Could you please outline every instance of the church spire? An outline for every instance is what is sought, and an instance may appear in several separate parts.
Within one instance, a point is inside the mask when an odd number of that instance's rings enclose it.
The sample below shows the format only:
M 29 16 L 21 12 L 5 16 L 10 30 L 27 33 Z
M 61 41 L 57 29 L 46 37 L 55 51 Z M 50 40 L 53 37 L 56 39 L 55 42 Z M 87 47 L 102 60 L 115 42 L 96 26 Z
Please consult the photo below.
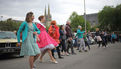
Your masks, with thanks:
M 48 3 L 48 16 L 50 16 L 50 7 Z
M 44 14 L 46 17 L 46 7 L 45 5 L 45 10 Z

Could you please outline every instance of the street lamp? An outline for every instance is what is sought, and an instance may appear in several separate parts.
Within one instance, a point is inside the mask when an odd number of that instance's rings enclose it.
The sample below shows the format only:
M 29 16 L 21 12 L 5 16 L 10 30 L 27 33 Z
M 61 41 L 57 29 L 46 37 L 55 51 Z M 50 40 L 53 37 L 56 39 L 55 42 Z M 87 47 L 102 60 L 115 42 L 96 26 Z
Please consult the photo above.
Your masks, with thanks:
M 4 16 L 1 16 L 1 22 L 3 17 Z
M 85 24 L 85 32 L 86 30 L 86 9 L 85 0 L 84 1 L 84 12 Z

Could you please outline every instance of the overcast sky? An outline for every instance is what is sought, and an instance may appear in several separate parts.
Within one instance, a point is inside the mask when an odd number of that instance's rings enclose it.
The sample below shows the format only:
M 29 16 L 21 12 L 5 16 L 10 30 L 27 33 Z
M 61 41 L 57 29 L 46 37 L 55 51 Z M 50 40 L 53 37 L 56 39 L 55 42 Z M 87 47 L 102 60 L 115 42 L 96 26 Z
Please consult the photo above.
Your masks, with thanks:
M 35 20 L 33 21 L 39 22 L 38 20 L 38 16 L 42 15 L 44 14 L 45 6 L 47 7 L 49 3 L 50 7 L 50 11 L 52 16 L 52 19 L 57 21 L 58 24 L 65 24 L 67 20 L 74 10 L 75 11 L 80 15 L 83 15 L 84 11 L 84 0 L 0 0 L 0 16 L 4 16 L 3 17 L 3 20 L 7 18 L 10 18 L 18 20 L 24 20 L 25 18 L 26 13 L 30 11 L 34 12 L 35 18 Z M 105 5 L 111 6 L 115 6 L 119 4 L 121 4 L 121 0 L 86 0 L 86 13 L 88 14 L 92 13 L 96 13 L 100 11 Z M 1 17 L 0 18 L 1 20 Z

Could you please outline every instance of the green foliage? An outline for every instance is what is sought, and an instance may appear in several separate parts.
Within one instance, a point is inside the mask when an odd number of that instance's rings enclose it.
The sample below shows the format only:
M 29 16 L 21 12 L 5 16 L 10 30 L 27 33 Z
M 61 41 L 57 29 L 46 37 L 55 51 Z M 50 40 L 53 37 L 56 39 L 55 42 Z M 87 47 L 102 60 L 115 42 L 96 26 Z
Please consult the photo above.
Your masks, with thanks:
M 22 22 L 16 22 L 11 19 L 7 19 L 6 21 L 0 21 L 0 30 L 3 31 L 15 31 L 16 30 L 17 31 L 21 23 Z
M 50 26 L 51 25 L 47 26 L 46 27 L 47 32 L 48 30 Z
M 121 27 L 121 5 L 116 6 L 118 7 L 108 6 L 106 6 L 102 9 L 104 10 L 102 10 L 98 13 L 99 27 L 100 29 L 110 31 L 120 31 L 121 29 L 120 25 Z
M 83 16 L 78 15 L 76 12 L 73 12 L 69 19 L 71 22 L 72 31 L 76 31 L 77 30 L 79 25 L 81 25 L 84 31 L 85 29 L 85 22 Z M 89 22 L 87 20 L 86 22 L 87 30 L 90 30 L 91 27 Z
M 95 26 L 90 29 L 91 32 L 95 32 L 96 30 L 97 27 L 98 29 L 98 25 Z

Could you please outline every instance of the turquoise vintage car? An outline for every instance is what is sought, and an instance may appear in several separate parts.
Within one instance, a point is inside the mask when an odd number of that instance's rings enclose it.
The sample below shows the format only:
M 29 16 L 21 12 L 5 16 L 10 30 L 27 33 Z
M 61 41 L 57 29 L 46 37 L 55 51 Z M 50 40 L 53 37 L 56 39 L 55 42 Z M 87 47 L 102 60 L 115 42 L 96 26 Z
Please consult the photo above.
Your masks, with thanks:
M 19 54 L 20 52 L 21 47 L 17 45 L 17 38 L 15 33 L 13 32 L 7 31 L 3 31 L 1 32 L 0 30 L 0 54 Z

